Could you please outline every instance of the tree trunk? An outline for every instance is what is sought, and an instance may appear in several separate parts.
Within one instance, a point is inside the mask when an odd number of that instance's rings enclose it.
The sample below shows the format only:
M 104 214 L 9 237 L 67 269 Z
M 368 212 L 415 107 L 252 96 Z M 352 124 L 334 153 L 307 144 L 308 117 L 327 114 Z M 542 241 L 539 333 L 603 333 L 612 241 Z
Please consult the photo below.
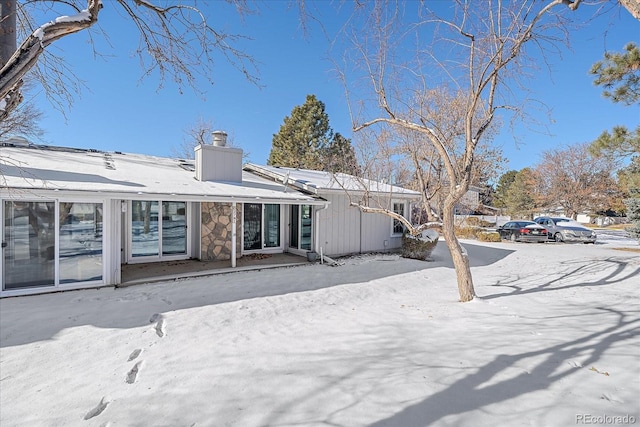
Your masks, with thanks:
M 467 302 L 472 300 L 476 296 L 473 283 L 468 256 L 460 244 L 456 236 L 454 227 L 455 223 L 455 201 L 446 200 L 444 205 L 443 214 L 443 234 L 451 255 L 456 274 L 460 300 L 462 302 Z
M 0 68 L 6 64 L 15 51 L 16 47 L 16 0 L 0 0 Z

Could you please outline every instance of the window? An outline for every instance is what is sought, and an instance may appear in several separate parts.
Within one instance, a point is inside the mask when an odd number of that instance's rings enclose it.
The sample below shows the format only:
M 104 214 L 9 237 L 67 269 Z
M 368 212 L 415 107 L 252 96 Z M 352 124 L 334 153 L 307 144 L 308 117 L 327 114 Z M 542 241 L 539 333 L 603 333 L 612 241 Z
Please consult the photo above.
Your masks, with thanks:
M 393 218 L 392 229 L 392 235 L 402 235 L 405 230 L 405 226 L 398 220 Z M 392 204 L 393 212 L 404 217 L 405 215 L 405 202 L 395 202 Z
M 310 205 L 290 205 L 289 230 L 289 247 L 304 250 L 311 250 L 312 236 L 312 209 Z
M 265 204 L 245 203 L 243 209 L 244 251 L 259 250 L 266 248 L 279 248 L 282 246 L 281 241 L 281 216 L 280 205 L 276 204 Z
M 244 250 L 257 250 L 262 248 L 261 232 L 262 226 L 262 204 L 245 203 L 243 211 L 244 215 Z
M 3 242 L 7 242 L 4 251 L 4 290 L 44 286 L 55 286 L 55 202 L 23 201 L 6 201 L 4 208 L 4 235 Z
M 102 204 L 90 203 L 70 203 L 60 202 L 60 232 L 60 249 L 60 283 L 69 283 L 96 280 L 102 280 L 102 235 L 103 219 Z
M 103 279 L 103 203 L 39 201 L 4 201 L 3 240 L 6 244 L 2 261 L 4 269 L 4 290 L 12 290 L 46 286 L 56 286 L 81 282 L 98 281 Z
M 131 205 L 131 221 L 130 225 L 131 235 L 131 259 L 159 260 L 166 257 L 181 258 L 188 256 L 187 233 L 187 203 L 182 201 L 152 201 L 132 200 Z

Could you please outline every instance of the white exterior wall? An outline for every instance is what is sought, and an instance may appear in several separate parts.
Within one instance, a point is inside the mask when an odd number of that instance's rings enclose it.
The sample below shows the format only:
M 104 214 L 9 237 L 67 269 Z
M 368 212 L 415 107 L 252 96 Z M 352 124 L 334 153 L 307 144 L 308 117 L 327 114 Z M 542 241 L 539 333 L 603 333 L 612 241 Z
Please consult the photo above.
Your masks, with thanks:
M 358 253 L 381 251 L 396 249 L 401 246 L 401 237 L 391 237 L 392 219 L 386 215 L 371 213 L 362 213 L 359 209 L 349 206 L 349 201 L 346 195 L 337 193 L 321 194 L 330 204 L 327 209 L 321 210 L 319 216 L 320 225 L 319 236 L 319 245 L 322 249 L 323 253 L 329 256 L 337 256 Z M 408 203 L 406 209 L 408 212 Z
M 400 248 L 402 243 L 402 236 L 392 236 L 392 218 L 382 214 L 370 213 L 362 213 L 363 223 L 363 243 L 362 252 L 366 252 L 385 251 Z M 408 211 L 408 202 L 405 206 L 405 216 Z M 397 199 L 393 201 L 399 202 Z
M 103 258 L 104 284 L 109 285 L 121 284 L 121 267 L 122 229 L 122 201 L 119 199 L 108 199 L 104 201 L 103 212 Z
M 242 161 L 243 151 L 237 148 L 213 146 L 211 145 L 199 145 L 195 147 L 195 171 L 196 179 L 200 181 L 215 181 L 242 182 Z

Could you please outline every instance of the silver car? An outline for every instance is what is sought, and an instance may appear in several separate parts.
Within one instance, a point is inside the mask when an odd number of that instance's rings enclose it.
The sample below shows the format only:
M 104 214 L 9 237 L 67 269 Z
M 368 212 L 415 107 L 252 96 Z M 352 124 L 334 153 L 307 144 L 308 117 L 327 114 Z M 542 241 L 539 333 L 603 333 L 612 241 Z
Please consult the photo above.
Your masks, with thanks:
M 590 243 L 594 244 L 596 240 L 596 232 L 569 218 L 563 217 L 537 217 L 534 221 L 547 229 L 549 239 L 554 240 L 557 242 L 582 242 L 586 244 Z

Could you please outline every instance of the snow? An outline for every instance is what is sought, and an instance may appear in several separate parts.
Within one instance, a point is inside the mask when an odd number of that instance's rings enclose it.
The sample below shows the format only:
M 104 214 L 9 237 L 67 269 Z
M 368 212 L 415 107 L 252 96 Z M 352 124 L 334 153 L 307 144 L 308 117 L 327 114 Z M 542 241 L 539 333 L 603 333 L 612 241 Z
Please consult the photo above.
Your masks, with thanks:
M 33 36 L 37 38 L 41 41 L 43 40 L 45 31 L 48 28 L 58 23 L 80 22 L 89 21 L 91 20 L 91 14 L 86 8 L 79 13 L 75 15 L 71 16 L 62 16 L 58 17 L 52 21 L 44 24 L 34 31 Z
M 343 173 L 334 173 L 323 171 L 282 167 L 259 165 L 249 163 L 245 165 L 245 170 L 253 171 L 275 177 L 282 182 L 286 181 L 291 185 L 317 194 L 319 190 L 337 191 L 343 194 L 345 190 L 357 192 L 361 191 L 386 193 L 415 197 L 421 194 L 415 191 L 377 181 L 366 179 Z
M 619 233 L 600 232 L 596 245 L 463 242 L 469 255 L 478 298 L 469 303 L 458 303 L 455 273 L 443 242 L 438 243 L 431 262 L 404 259 L 392 254 L 350 257 L 339 268 L 318 264 L 288 268 L 236 273 L 115 289 L 109 288 L 0 299 L 0 426 L 546 426 L 594 424 L 620 425 L 640 422 L 639 298 L 640 246 Z
M 0 173 L 10 196 L 26 191 L 53 190 L 76 192 L 80 191 L 95 195 L 103 194 L 127 199 L 132 194 L 154 199 L 161 195 L 163 200 L 254 201 L 259 198 L 267 201 L 303 201 L 309 204 L 319 204 L 312 198 L 296 191 L 288 190 L 282 185 L 254 175 L 248 172 L 243 172 L 241 185 L 237 183 L 201 181 L 195 180 L 195 172 L 180 167 L 180 162 L 175 159 L 129 153 L 115 153 L 97 152 L 41 146 L 27 147 L 2 147 L 2 156 L 0 160 Z M 105 167 L 108 160 L 110 167 Z

